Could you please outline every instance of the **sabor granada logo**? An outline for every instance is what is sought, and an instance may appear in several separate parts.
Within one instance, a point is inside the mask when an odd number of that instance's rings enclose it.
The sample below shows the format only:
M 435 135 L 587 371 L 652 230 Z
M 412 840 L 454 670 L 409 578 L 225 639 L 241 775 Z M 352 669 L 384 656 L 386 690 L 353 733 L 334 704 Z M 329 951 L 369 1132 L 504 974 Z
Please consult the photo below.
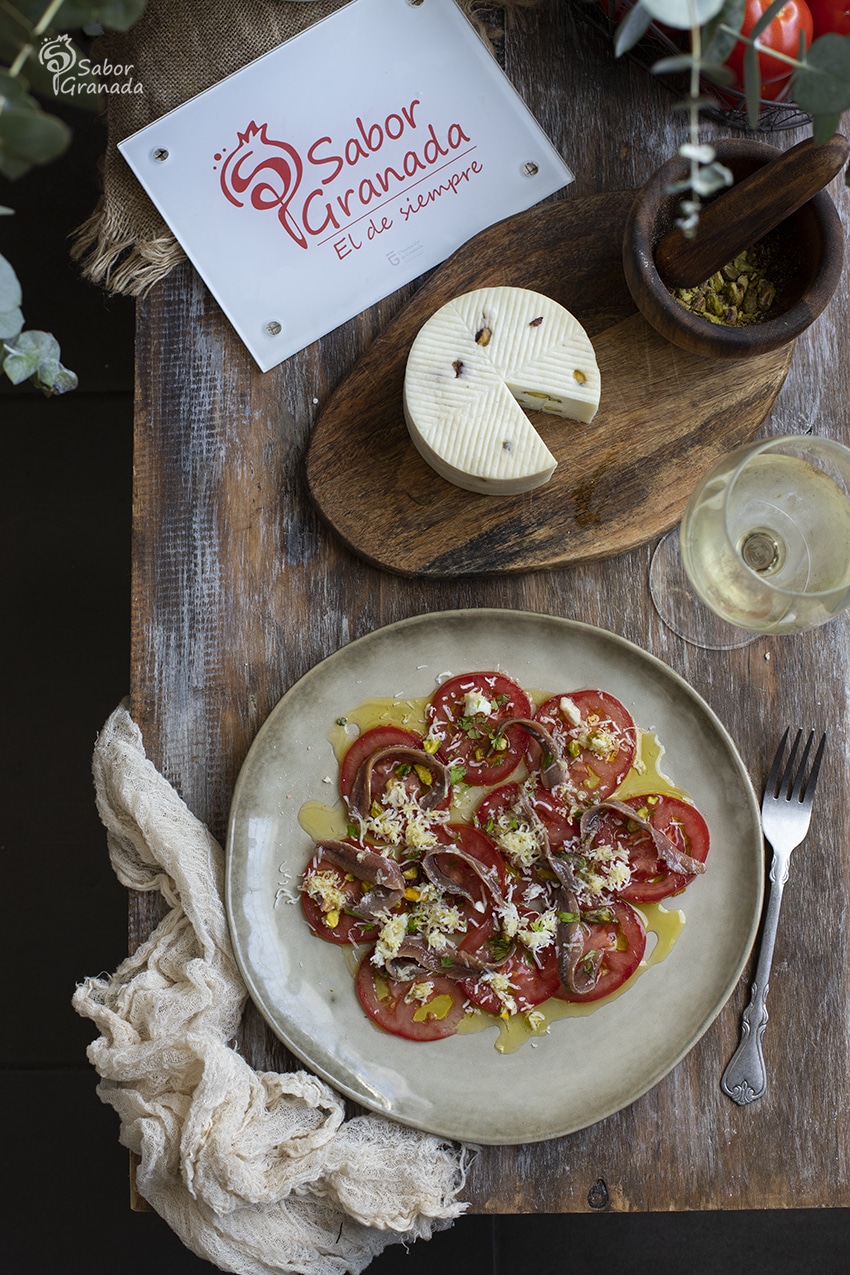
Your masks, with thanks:
M 144 91 L 142 84 L 133 78 L 134 64 L 113 64 L 107 59 L 100 63 L 94 62 L 88 57 L 79 57 L 68 33 L 57 36 L 45 36 L 38 51 L 38 60 L 52 76 L 53 95 L 57 97 L 61 95 L 140 94 Z
M 460 124 L 454 122 L 438 134 L 434 124 L 423 125 L 418 117 L 421 102 L 415 99 L 398 111 L 391 112 L 380 122 L 367 123 L 358 115 L 349 137 L 339 144 L 329 135 L 320 136 L 302 154 L 288 142 L 269 136 L 269 124 L 252 121 L 238 133 L 234 149 L 221 148 L 214 156 L 221 192 L 232 205 L 274 215 L 284 231 L 301 249 L 333 239 L 338 256 L 343 257 L 362 245 L 351 228 L 368 218 L 367 238 L 371 239 L 389 229 L 399 217 L 403 222 L 445 195 L 455 194 L 483 170 L 482 164 L 471 156 L 476 148 Z

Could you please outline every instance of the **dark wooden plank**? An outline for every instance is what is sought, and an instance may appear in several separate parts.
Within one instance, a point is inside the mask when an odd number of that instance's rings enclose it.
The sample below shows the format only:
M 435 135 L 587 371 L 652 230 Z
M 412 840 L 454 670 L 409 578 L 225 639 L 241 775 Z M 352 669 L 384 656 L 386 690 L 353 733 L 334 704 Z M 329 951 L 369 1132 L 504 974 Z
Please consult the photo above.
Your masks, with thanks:
M 718 1078 L 734 1047 L 747 994 L 746 978 L 705 1037 L 671 1075 L 627 1110 L 569 1138 L 530 1146 L 486 1149 L 474 1160 L 466 1191 L 474 1211 L 489 1213 L 849 1206 L 850 1194 L 848 1143 L 850 980 L 842 936 L 850 921 L 848 714 L 850 694 L 850 621 L 846 614 L 825 628 L 793 638 L 763 638 L 736 652 L 712 652 L 689 646 L 662 627 L 647 593 L 648 545 L 603 561 L 489 578 L 403 579 L 355 557 L 324 526 L 309 498 L 303 460 L 317 413 L 411 294 L 395 295 L 266 376 L 258 374 L 203 288 L 185 266 L 141 304 L 138 346 L 133 608 L 132 705 L 150 753 L 194 810 L 222 839 L 235 777 L 258 728 L 280 695 L 318 660 L 374 627 L 425 611 L 467 606 L 508 606 L 572 617 L 616 631 L 658 655 L 688 679 L 724 720 L 759 783 L 786 722 L 829 727 L 832 737 L 811 835 L 794 860 L 777 947 L 766 1045 L 770 1083 L 767 1097 L 743 1111 L 722 1096 Z M 576 32 L 572 10 L 548 0 L 507 35 L 507 70 L 577 172 L 575 197 L 639 184 L 679 141 L 664 93 L 639 69 L 612 61 L 601 40 Z M 850 369 L 843 357 L 850 334 L 846 279 L 841 294 L 796 345 L 790 371 L 768 421 L 771 432 L 822 431 L 850 442 Z M 252 1012 L 241 1045 L 257 1066 L 285 1067 L 287 1060 Z M 145 937 L 158 909 L 146 899 L 134 907 L 134 939 Z M 837 182 L 832 192 L 847 224 L 850 196 Z

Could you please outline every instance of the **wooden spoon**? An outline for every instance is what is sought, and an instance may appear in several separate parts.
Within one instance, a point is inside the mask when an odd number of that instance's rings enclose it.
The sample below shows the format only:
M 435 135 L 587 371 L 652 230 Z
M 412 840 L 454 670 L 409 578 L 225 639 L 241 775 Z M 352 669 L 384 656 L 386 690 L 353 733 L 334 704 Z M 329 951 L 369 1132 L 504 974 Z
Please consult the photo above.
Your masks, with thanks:
M 836 133 L 828 142 L 817 144 L 809 137 L 769 162 L 719 195 L 702 209 L 695 237 L 688 240 L 679 228 L 669 232 L 660 242 L 655 252 L 655 261 L 658 272 L 669 287 L 690 287 L 703 282 L 789 216 L 832 180 L 847 162 L 850 151 L 847 140 Z

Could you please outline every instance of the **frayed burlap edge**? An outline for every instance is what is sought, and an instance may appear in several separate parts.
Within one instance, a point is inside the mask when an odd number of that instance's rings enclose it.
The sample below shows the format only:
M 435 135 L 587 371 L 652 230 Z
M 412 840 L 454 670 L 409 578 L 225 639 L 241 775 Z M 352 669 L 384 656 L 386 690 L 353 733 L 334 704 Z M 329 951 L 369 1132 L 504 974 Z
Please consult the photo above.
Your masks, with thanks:
M 141 297 L 187 257 L 174 236 L 163 226 L 163 234 L 152 240 L 138 240 L 133 226 L 107 207 L 106 200 L 102 198 L 93 213 L 75 232 L 71 253 L 72 257 L 81 262 L 83 276 L 93 283 L 104 286 L 109 292 L 128 296 Z
M 172 76 L 171 85 L 157 85 L 144 118 L 130 119 L 125 111 L 130 99 L 118 95 L 108 100 L 108 143 L 102 166 L 103 192 L 93 212 L 71 237 L 71 257 L 78 262 L 84 278 L 112 293 L 141 298 L 186 258 L 186 254 L 120 154 L 117 143 L 223 78 L 344 5 L 348 0 L 320 0 L 316 3 L 286 3 L 281 0 L 254 0 L 231 12 L 229 23 L 220 23 L 217 5 L 190 0 L 150 0 L 142 18 L 128 33 L 112 33 L 97 43 L 96 59 L 139 68 L 139 81 L 147 86 L 157 77 L 157 68 L 174 60 L 174 19 L 185 23 L 190 15 L 195 21 L 194 31 L 187 28 L 182 49 L 204 49 L 217 70 L 210 80 L 202 69 L 193 83 L 191 74 Z M 489 0 L 458 0 L 459 5 L 487 41 L 495 41 L 503 32 L 493 25 Z M 507 25 L 517 19 L 523 10 L 534 7 L 539 0 L 503 0 L 501 8 Z M 228 47 L 220 54 L 210 54 L 210 41 L 225 28 L 230 36 Z M 487 23 L 478 16 L 478 10 L 489 12 Z M 234 23 L 239 22 L 239 40 L 234 39 Z M 245 39 L 246 24 L 250 24 L 251 39 Z M 233 65 L 233 48 L 240 50 Z

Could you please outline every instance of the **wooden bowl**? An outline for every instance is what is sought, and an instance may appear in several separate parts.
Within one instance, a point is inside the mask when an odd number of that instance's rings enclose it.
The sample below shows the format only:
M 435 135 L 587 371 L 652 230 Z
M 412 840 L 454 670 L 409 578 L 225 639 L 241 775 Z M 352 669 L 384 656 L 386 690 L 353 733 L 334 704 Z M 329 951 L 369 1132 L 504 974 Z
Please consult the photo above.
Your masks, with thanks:
M 664 337 L 680 348 L 709 357 L 750 357 L 778 348 L 803 332 L 827 305 L 838 283 L 843 263 L 843 233 L 839 215 L 828 193 L 823 189 L 763 238 L 770 241 L 772 256 L 782 263 L 781 277 L 776 277 L 777 299 L 767 320 L 741 327 L 716 324 L 689 311 L 671 293 L 656 269 L 653 249 L 674 225 L 679 196 L 667 194 L 667 187 L 687 175 L 687 162 L 677 155 L 656 171 L 636 197 L 627 219 L 623 243 L 623 267 L 632 299 L 648 322 Z M 713 142 L 718 160 L 731 170 L 737 182 L 781 153 L 777 148 L 751 139 L 730 139 Z

